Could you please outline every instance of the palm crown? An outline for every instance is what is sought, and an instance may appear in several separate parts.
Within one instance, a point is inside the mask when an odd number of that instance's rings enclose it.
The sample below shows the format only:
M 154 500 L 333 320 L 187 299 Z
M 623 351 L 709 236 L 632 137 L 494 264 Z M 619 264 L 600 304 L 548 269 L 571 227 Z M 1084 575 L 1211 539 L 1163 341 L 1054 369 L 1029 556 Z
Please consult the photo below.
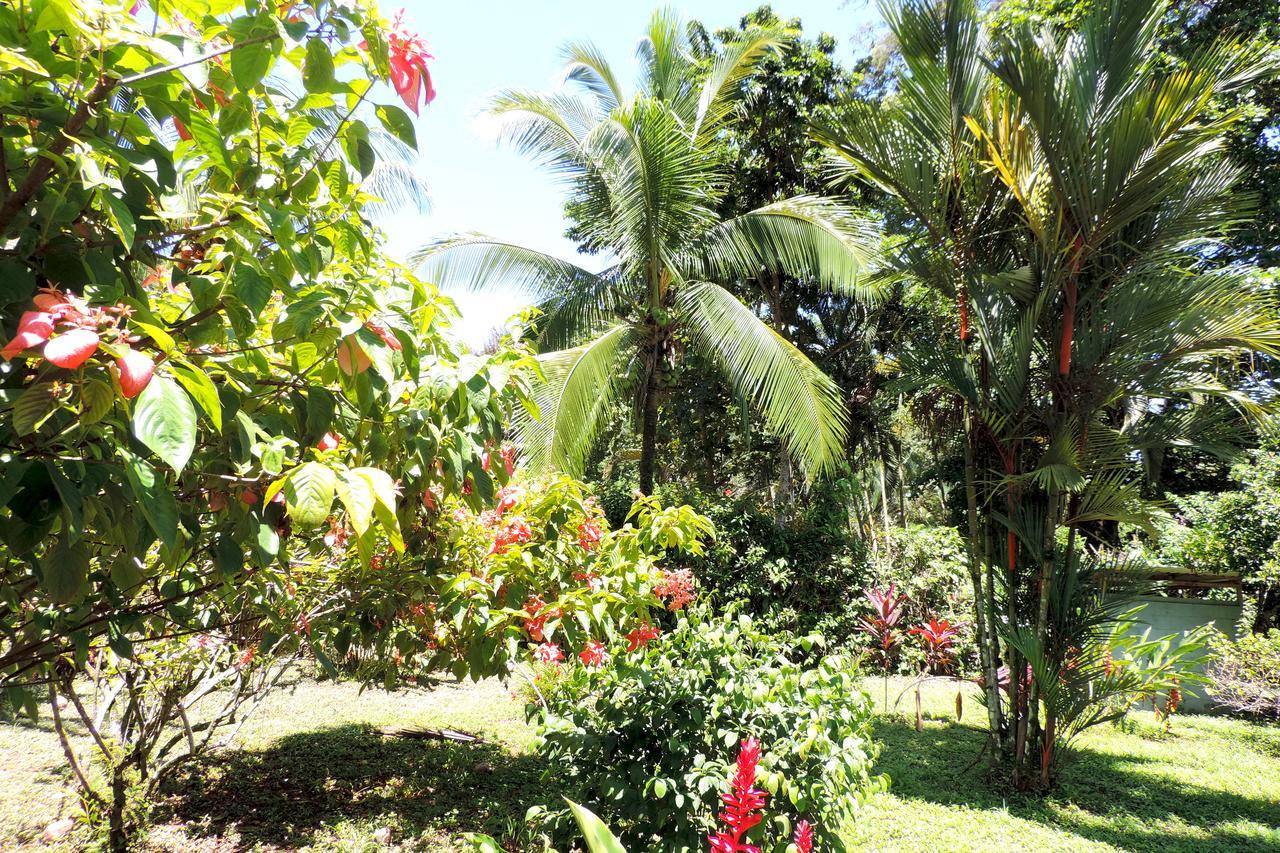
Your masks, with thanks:
M 592 44 L 574 43 L 564 47 L 566 79 L 575 89 L 545 94 L 510 90 L 495 97 L 491 111 L 502 120 L 503 136 L 569 182 L 578 235 L 587 247 L 607 252 L 614 262 L 599 274 L 532 250 L 477 235 L 457 236 L 424 248 L 417 255 L 441 283 L 483 288 L 512 285 L 531 289 L 543 312 L 538 328 L 545 378 L 537 396 L 541 416 L 519 425 L 524 454 L 530 466 L 579 471 L 610 405 L 630 396 L 642 417 L 641 488 L 652 488 L 658 396 L 682 345 L 694 346 L 717 364 L 734 390 L 747 399 L 808 473 L 822 473 L 840 457 L 847 427 L 838 389 L 797 348 L 767 326 L 722 285 L 772 270 L 846 293 L 864 292 L 863 274 L 879 241 L 875 226 L 828 199 L 805 197 L 783 200 L 726 221 L 715 212 L 728 180 L 719 140 L 734 112 L 736 92 L 761 56 L 785 46 L 779 33 L 763 29 L 748 34 L 713 58 L 696 57 L 681 22 L 669 11 L 658 11 L 637 50 L 642 73 L 636 91 L 628 97 L 613 70 Z

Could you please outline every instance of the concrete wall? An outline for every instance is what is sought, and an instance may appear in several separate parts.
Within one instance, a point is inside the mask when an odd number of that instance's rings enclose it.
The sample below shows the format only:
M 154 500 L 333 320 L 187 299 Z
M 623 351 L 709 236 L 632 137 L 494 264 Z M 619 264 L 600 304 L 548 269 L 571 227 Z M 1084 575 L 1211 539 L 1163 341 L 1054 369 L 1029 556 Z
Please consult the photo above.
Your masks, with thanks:
M 1242 609 L 1241 604 L 1154 596 L 1142 596 L 1132 599 L 1134 606 L 1145 605 L 1137 617 L 1139 622 L 1134 633 L 1140 635 L 1150 626 L 1149 638 L 1155 639 L 1172 634 L 1180 634 L 1211 623 L 1219 630 L 1234 638 Z M 1187 687 L 1180 710 L 1190 713 L 1202 713 L 1211 710 L 1213 703 L 1211 698 L 1205 695 L 1205 685 L 1197 684 Z

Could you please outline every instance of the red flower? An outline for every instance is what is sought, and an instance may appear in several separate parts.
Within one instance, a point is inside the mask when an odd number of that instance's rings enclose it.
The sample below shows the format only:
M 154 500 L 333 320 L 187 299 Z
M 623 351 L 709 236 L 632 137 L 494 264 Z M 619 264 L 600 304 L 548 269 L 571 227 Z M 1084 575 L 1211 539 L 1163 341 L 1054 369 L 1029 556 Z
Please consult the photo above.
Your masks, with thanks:
M 601 529 L 595 521 L 589 519 L 582 522 L 579 526 L 579 544 L 585 550 L 593 550 L 599 545 L 603 534 Z
M 535 649 L 533 654 L 534 658 L 541 662 L 551 664 L 559 663 L 565 659 L 559 646 L 553 643 L 543 643 Z
M 578 655 L 585 665 L 593 667 L 603 664 L 607 658 L 606 647 L 598 641 L 594 640 L 590 640 L 584 646 Z
M 398 351 L 402 351 L 402 345 L 398 339 L 384 326 L 374 321 L 367 321 L 364 326 L 376 335 L 389 347 L 394 350 Z
M 625 635 L 627 642 L 627 652 L 633 651 L 648 644 L 649 642 L 658 637 L 660 633 L 659 629 L 648 623 L 644 623 Z
M 505 470 L 507 475 L 511 476 L 515 469 L 515 463 L 517 456 L 517 452 L 514 446 L 508 443 L 504 443 L 500 449 L 500 455 L 503 461 Z
M 733 490 L 731 487 L 727 487 L 722 491 L 726 497 L 731 497 L 733 494 Z
M 133 399 L 148 385 L 154 373 L 155 363 L 151 357 L 135 350 L 130 350 L 116 360 L 116 365 L 119 372 L 119 382 L 123 396 L 127 399 Z
M 426 60 L 435 58 L 428 52 L 426 43 L 421 37 L 409 31 L 404 22 L 404 9 L 397 13 L 387 34 L 390 56 L 391 84 L 403 101 L 415 115 L 419 114 L 419 103 L 420 97 L 427 105 L 433 101 L 436 95 Z
M 720 796 L 726 807 L 718 818 L 728 828 L 707 837 L 713 853 L 759 853 L 759 847 L 743 842 L 743 837 L 764 818 L 762 812 L 767 797 L 766 793 L 754 787 L 755 776 L 760 755 L 760 743 L 753 737 L 748 737 L 741 745 L 734 774 L 731 779 L 731 790 Z
M 243 503 L 247 505 L 253 505 L 257 503 L 259 499 L 258 493 L 251 489 L 245 489 L 238 494 L 238 499 Z
M 667 607 L 670 611 L 679 610 L 695 599 L 694 586 L 694 578 L 691 569 L 685 568 L 670 572 L 663 572 L 658 582 L 654 588 L 654 593 L 657 597 L 669 599 Z
M 794 836 L 794 843 L 798 853 L 812 853 L 813 847 L 813 828 L 807 820 L 802 820 L 797 823 Z
M 100 341 L 99 335 L 95 332 L 85 328 L 75 328 L 49 340 L 44 347 L 44 357 L 51 363 L 59 367 L 70 369 L 78 368 L 97 351 Z
M 245 648 L 238 657 L 236 664 L 237 668 L 242 668 L 250 664 L 253 660 L 257 653 L 257 645 L 253 644 Z
M 336 449 L 339 445 L 341 438 L 338 434 L 331 432 L 326 432 L 324 436 L 316 443 L 315 448 L 321 451 L 328 451 Z

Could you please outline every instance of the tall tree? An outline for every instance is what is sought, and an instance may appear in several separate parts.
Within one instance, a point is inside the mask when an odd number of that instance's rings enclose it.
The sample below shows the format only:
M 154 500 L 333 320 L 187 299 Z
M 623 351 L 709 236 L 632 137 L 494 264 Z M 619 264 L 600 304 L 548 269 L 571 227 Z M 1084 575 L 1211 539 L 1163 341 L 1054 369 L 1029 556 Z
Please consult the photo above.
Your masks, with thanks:
M 1069 33 L 1016 25 L 990 41 L 973 0 L 914 1 L 884 9 L 903 53 L 895 98 L 880 107 L 856 107 L 842 123 L 819 131 L 847 179 L 868 181 L 893 194 L 912 215 L 913 234 L 903 251 L 903 270 L 946 294 L 956 304 L 947 338 L 902 348 L 903 369 L 924 389 L 943 392 L 963 405 L 971 569 L 992 734 L 1021 787 L 1049 785 L 1060 739 L 1104 718 L 1100 700 L 1134 686 L 1107 664 L 1105 635 L 1115 620 L 1086 582 L 1103 560 L 1084 556 L 1104 546 L 1108 525 L 1149 517 L 1130 460 L 1133 451 L 1174 444 L 1221 446 L 1224 402 L 1256 413 L 1258 404 L 1214 369 L 1257 352 L 1280 353 L 1280 321 L 1273 297 L 1238 270 L 1208 268 L 1204 247 L 1249 220 L 1253 208 L 1225 151 L 1239 112 L 1205 113 L 1205 105 L 1246 89 L 1276 71 L 1276 58 L 1262 45 L 1221 40 L 1205 46 L 1173 74 L 1156 62 L 1156 35 L 1168 6 L 1158 0 L 1115 0 Z
M 578 90 L 541 93 L 509 91 L 496 96 L 491 111 L 504 121 L 504 137 L 570 182 L 577 235 L 586 249 L 608 252 L 614 263 L 599 275 L 544 254 L 479 235 L 459 236 L 425 248 L 418 254 L 438 281 L 484 288 L 525 285 L 541 298 L 540 338 L 546 380 L 536 394 L 540 412 L 521 429 L 524 454 L 531 465 L 579 471 L 612 402 L 629 396 L 635 404 L 641 431 L 640 486 L 647 493 L 654 484 L 659 405 L 670 372 L 686 343 L 717 364 L 728 383 L 760 413 L 765 423 L 810 474 L 827 471 L 841 455 L 847 427 L 837 388 L 800 350 L 760 320 L 723 285 L 768 271 L 807 278 L 831 290 L 859 293 L 869 256 L 879 244 L 876 229 L 832 200 L 809 196 L 785 199 L 727 219 L 717 213 L 730 184 L 722 131 L 738 111 L 740 86 L 763 58 L 785 47 L 785 34 L 761 28 L 726 46 L 707 72 L 700 68 L 685 26 L 671 11 L 657 11 L 637 51 L 641 69 L 637 91 L 627 92 L 598 48 L 586 42 L 566 46 L 566 77 Z

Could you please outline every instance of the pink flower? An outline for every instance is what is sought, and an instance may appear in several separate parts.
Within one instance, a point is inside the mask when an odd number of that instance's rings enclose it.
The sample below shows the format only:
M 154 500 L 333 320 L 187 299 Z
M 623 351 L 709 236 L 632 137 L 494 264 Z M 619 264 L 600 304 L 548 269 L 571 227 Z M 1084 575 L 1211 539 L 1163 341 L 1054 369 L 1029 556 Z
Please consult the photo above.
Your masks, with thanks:
M 502 488 L 496 493 L 497 507 L 499 514 L 511 509 L 519 502 L 524 499 L 526 493 L 524 489 L 515 485 L 509 485 Z
M 402 344 L 385 326 L 373 321 L 367 321 L 363 326 L 376 335 L 390 348 L 396 351 L 402 351 Z
M 328 451 L 336 449 L 340 445 L 341 437 L 333 432 L 326 432 L 324 436 L 316 443 L 315 448 L 321 451 Z
M 734 774 L 731 778 L 731 790 L 721 795 L 725 808 L 718 818 L 727 828 L 709 836 L 708 840 L 713 853 L 759 853 L 759 848 L 744 842 L 743 837 L 764 818 L 761 811 L 764 807 L 767 796 L 765 792 L 755 788 L 754 783 L 761 750 L 759 742 L 753 737 L 748 737 L 741 745 Z
M 646 645 L 651 641 L 659 636 L 660 632 L 659 629 L 646 622 L 631 631 L 625 635 L 627 642 L 627 652 L 633 651 Z
M 406 105 L 417 115 L 419 111 L 419 98 L 429 105 L 434 99 L 435 93 L 426 60 L 435 58 L 427 51 L 427 45 L 421 37 L 408 31 L 404 23 L 405 9 L 397 13 L 387 34 L 390 51 L 391 84 Z
M 99 334 L 88 329 L 76 328 L 63 333 L 49 340 L 45 345 L 43 353 L 46 360 L 59 367 L 70 369 L 78 368 L 96 352 L 100 343 Z
M 148 385 L 154 373 L 155 363 L 152 357 L 132 349 L 116 360 L 121 391 L 125 399 L 133 399 Z
M 578 654 L 578 656 L 585 665 L 592 667 L 598 666 L 604 663 L 607 658 L 606 648 L 601 642 L 594 640 L 589 640 Z
M 21 316 L 16 336 L 0 351 L 0 355 L 9 361 L 24 350 L 32 349 L 46 342 L 52 334 L 54 329 L 52 315 L 44 312 L 28 311 Z
M 503 554 L 511 545 L 529 542 L 532 538 L 532 532 L 526 520 L 521 516 L 513 516 L 505 521 L 495 535 L 494 542 L 490 550 L 490 554 Z
M 668 610 L 679 610 L 695 599 L 694 586 L 694 578 L 691 569 L 685 568 L 670 572 L 663 572 L 653 590 L 656 597 L 669 599 L 667 606 Z
M 553 643 L 545 642 L 536 648 L 533 654 L 534 658 L 542 663 L 555 664 L 564 660 L 564 656 L 559 646 Z
M 578 529 L 579 535 L 579 544 L 585 550 L 593 550 L 598 546 L 602 539 L 603 533 L 599 525 L 591 519 L 587 519 L 580 524 Z
M 241 668 L 249 665 L 253 660 L 257 653 L 257 645 L 253 644 L 246 647 L 237 658 L 236 667 Z
M 810 823 L 806 820 L 802 820 L 797 823 L 793 840 L 798 853 L 812 853 L 813 847 L 813 829 Z
M 514 473 L 517 454 L 515 447 L 509 443 L 504 443 L 500 449 L 500 456 L 502 459 L 506 473 L 509 477 Z

